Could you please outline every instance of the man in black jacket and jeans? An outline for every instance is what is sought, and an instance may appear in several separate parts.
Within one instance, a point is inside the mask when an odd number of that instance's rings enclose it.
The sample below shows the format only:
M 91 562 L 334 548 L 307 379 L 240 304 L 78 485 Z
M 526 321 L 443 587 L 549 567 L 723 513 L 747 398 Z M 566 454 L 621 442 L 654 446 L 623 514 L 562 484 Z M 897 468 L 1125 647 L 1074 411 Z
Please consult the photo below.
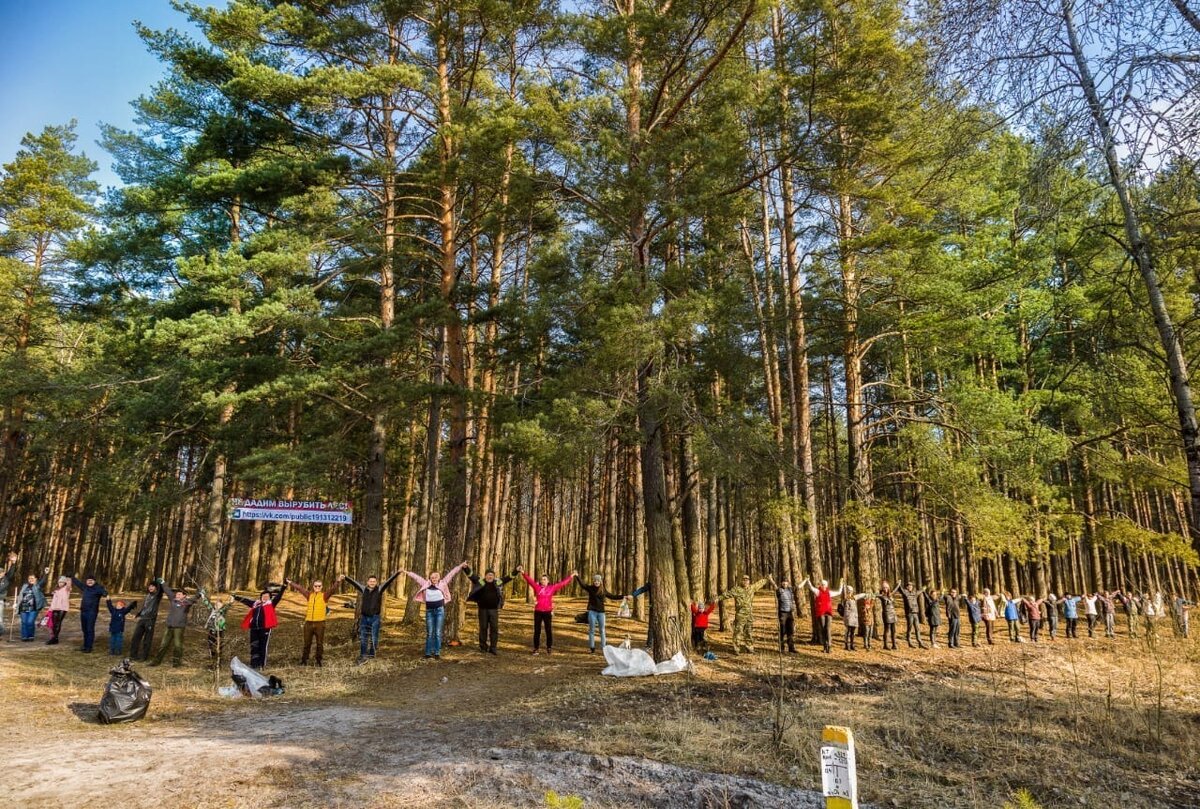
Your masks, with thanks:
M 479 651 L 497 655 L 498 634 L 498 612 L 503 603 L 503 588 L 518 575 L 515 571 L 497 581 L 495 572 L 491 569 L 486 570 L 482 581 L 467 566 L 464 570 L 473 586 L 466 600 L 476 603 L 478 612 L 479 636 Z
M 397 571 L 381 584 L 375 575 L 368 576 L 363 584 L 348 576 L 343 579 L 360 593 L 358 609 L 360 644 L 360 655 L 356 663 L 360 664 L 375 657 L 379 639 L 384 593 L 399 575 L 401 571 Z

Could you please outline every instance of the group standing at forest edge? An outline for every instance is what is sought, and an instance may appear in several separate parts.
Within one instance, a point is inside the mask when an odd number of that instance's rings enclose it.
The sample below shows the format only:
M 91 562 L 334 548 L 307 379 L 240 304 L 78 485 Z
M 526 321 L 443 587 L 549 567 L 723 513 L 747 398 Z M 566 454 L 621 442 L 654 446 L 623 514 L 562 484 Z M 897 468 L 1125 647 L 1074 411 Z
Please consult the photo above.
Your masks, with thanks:
M 555 583 L 546 573 L 535 579 L 520 566 L 501 578 L 490 568 L 480 578 L 464 561 L 444 574 L 398 570 L 382 582 L 373 574 L 361 582 L 342 574 L 327 583 L 315 578 L 306 586 L 287 578 L 282 585 L 269 584 L 254 598 L 234 594 L 223 600 L 212 600 L 202 587 L 192 596 L 156 577 L 140 600 L 112 599 L 94 575 L 59 576 L 49 596 L 45 591 L 50 569 L 28 576 L 7 605 L 17 572 L 17 555 L 11 552 L 0 575 L 0 626 L 10 606 L 9 633 L 19 621 L 21 641 L 32 642 L 43 610 L 49 645 L 58 644 L 74 588 L 81 592 L 80 615 L 83 642 L 78 651 L 92 653 L 102 599 L 109 613 L 109 653 L 123 655 L 126 620 L 132 615 L 135 624 L 128 650 L 129 657 L 159 666 L 170 651 L 174 667 L 183 664 L 184 636 L 192 607 L 201 602 L 207 611 L 204 623 L 211 661 L 220 663 L 228 609 L 236 602 L 247 608 L 240 627 L 248 633 L 251 666 L 261 670 L 267 666 L 270 638 L 278 623 L 277 607 L 289 588 L 304 599 L 303 649 L 300 664 L 323 665 L 326 621 L 336 592 L 344 582 L 358 592 L 355 606 L 360 644 L 358 663 L 376 657 L 385 590 L 402 574 L 417 585 L 412 600 L 425 607 L 425 659 L 441 659 L 446 605 L 452 601 L 451 583 L 463 571 L 472 583 L 467 599 L 477 607 L 479 652 L 497 654 L 500 610 L 504 607 L 504 587 L 520 575 L 527 584 L 534 601 L 532 654 L 540 653 L 553 654 L 554 595 L 576 580 L 587 595 L 588 653 L 606 644 L 606 601 L 622 601 L 649 592 L 646 584 L 627 595 L 608 591 L 600 574 L 586 583 L 575 570 Z M 1130 637 L 1155 636 L 1157 619 L 1170 615 L 1177 635 L 1189 637 L 1191 601 L 1184 597 L 1114 590 L 1040 597 L 982 590 L 974 595 L 907 583 L 895 587 L 883 580 L 876 591 L 856 592 L 842 581 L 835 590 L 824 580 L 805 579 L 793 588 L 787 579 L 741 577 L 740 583 L 705 604 L 698 599 L 690 605 L 693 648 L 706 653 L 709 617 L 720 600 L 733 599 L 732 646 L 735 654 L 754 651 L 754 596 L 769 584 L 774 589 L 780 652 L 795 652 L 795 623 L 804 602 L 812 606 L 814 642 L 831 652 L 834 624 L 842 624 L 844 649 L 854 651 L 860 638 L 865 650 L 879 636 L 884 650 L 897 648 L 897 623 L 904 614 L 904 637 L 909 647 L 937 647 L 940 634 L 948 648 L 960 647 L 962 617 L 965 611 L 972 646 L 996 643 L 995 623 L 1003 617 L 1010 642 L 1050 640 L 1076 637 L 1081 616 L 1088 636 L 1115 637 L 1120 612 Z M 151 652 L 162 597 L 167 596 L 166 632 L 155 654 Z

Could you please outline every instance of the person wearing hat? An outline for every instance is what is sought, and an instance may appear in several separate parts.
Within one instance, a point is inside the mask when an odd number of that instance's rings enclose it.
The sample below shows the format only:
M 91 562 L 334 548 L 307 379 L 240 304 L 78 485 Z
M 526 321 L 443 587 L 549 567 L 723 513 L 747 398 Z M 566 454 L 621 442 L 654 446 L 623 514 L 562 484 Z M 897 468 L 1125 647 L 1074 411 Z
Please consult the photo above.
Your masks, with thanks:
M 65 616 L 69 609 L 71 586 L 71 578 L 66 576 L 59 576 L 55 589 L 50 598 L 49 615 L 51 636 L 46 645 L 55 645 L 59 643 L 59 636 Z
M 519 574 L 515 571 L 497 581 L 494 569 L 487 569 L 482 579 L 467 566 L 463 568 L 472 584 L 472 588 L 466 599 L 475 603 L 478 611 L 479 641 L 480 652 L 497 655 L 498 635 L 498 613 L 504 603 L 503 588 Z
M 601 647 L 607 645 L 606 634 L 606 614 L 605 599 L 616 601 L 621 601 L 626 595 L 610 593 L 604 588 L 603 577 L 599 574 L 593 575 L 591 585 L 585 584 L 576 572 L 573 576 L 588 595 L 587 613 L 588 625 L 588 638 L 589 654 L 595 654 L 595 647 L 594 643 L 595 631 L 598 625 L 601 641 Z
M 92 652 L 95 635 L 95 627 L 99 613 L 101 599 L 108 596 L 108 591 L 96 581 L 95 577 L 89 572 L 81 582 L 77 575 L 71 578 L 73 585 L 81 590 L 82 594 L 80 613 L 80 618 L 83 637 L 83 644 L 79 651 L 86 653 Z

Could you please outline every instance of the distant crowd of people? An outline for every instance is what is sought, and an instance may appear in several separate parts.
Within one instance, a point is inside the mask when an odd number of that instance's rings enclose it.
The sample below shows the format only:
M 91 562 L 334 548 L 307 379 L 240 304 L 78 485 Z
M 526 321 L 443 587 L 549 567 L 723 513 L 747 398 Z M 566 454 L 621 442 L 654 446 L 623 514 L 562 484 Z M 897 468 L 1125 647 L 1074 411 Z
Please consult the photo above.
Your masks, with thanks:
M 929 647 L 937 647 L 941 636 L 947 648 L 960 648 L 964 612 L 970 629 L 970 645 L 979 647 L 981 629 L 984 643 L 995 644 L 995 624 L 1003 617 L 1010 642 L 1037 642 L 1046 635 L 1053 641 L 1059 635 L 1061 617 L 1065 638 L 1077 638 L 1080 618 L 1084 620 L 1088 637 L 1094 637 L 1101 624 L 1106 637 L 1115 638 L 1118 608 L 1124 613 L 1129 637 L 1137 638 L 1140 631 L 1154 637 L 1159 619 L 1170 615 L 1176 634 L 1189 637 L 1191 601 L 1181 595 L 1166 597 L 1160 592 L 1139 594 L 1120 590 L 1039 597 L 1002 592 L 994 595 L 987 587 L 975 594 L 960 593 L 955 587 L 945 591 L 929 586 L 917 588 L 910 582 L 893 588 L 887 580 L 881 582 L 877 592 L 857 592 L 843 582 L 833 591 L 825 579 L 814 585 L 808 577 L 797 588 L 811 596 L 815 641 L 831 652 L 834 621 L 842 623 L 844 649 L 856 651 L 858 639 L 868 651 L 877 636 L 885 649 L 897 649 L 897 625 L 902 611 L 908 647 L 926 648 L 925 630 Z M 777 583 L 771 576 L 752 582 L 749 576 L 742 576 L 741 584 L 716 597 L 734 599 L 733 648 L 735 654 L 753 650 L 753 599 L 768 584 L 775 588 L 780 651 L 795 652 L 795 623 L 801 605 L 787 579 Z M 691 604 L 693 645 L 704 649 L 709 617 L 717 603 Z
M 28 576 L 12 597 L 9 630 L 19 620 L 21 641 L 33 642 L 39 625 L 46 629 L 49 645 L 58 644 L 74 588 L 80 591 L 81 652 L 92 653 L 102 603 L 109 614 L 109 654 L 124 655 L 127 619 L 133 618 L 133 630 L 127 652 L 132 659 L 160 666 L 170 652 L 173 666 L 183 665 L 185 631 L 193 606 L 202 603 L 210 661 L 221 661 L 228 611 L 235 603 L 246 607 L 240 626 L 248 635 L 250 666 L 260 670 L 267 666 L 271 634 L 278 624 L 277 606 L 290 589 L 305 601 L 300 665 L 323 665 L 326 624 L 336 593 L 344 583 L 356 590 L 355 614 L 358 624 L 359 664 L 376 657 L 386 590 L 402 574 L 417 585 L 412 599 L 425 608 L 425 659 L 441 659 L 446 605 L 452 601 L 451 582 L 464 572 L 472 583 L 466 600 L 475 604 L 478 620 L 479 652 L 498 654 L 499 622 L 506 584 L 521 576 L 534 598 L 532 654 L 553 653 L 554 596 L 575 580 L 587 595 L 588 653 L 607 644 L 606 625 L 607 601 L 621 602 L 620 615 L 628 616 L 631 600 L 650 592 L 645 584 L 628 595 L 608 590 L 600 574 L 585 582 L 576 570 L 556 582 L 544 574 L 535 580 L 520 567 L 500 578 L 492 568 L 477 576 L 465 561 L 444 574 L 398 570 L 383 580 L 372 574 L 361 581 L 341 574 L 329 583 L 315 579 L 306 586 L 290 579 L 265 587 L 255 596 L 211 597 L 202 587 L 193 595 L 156 577 L 139 600 L 113 599 L 92 574 L 59 577 L 52 592 L 45 591 L 50 569 Z M 1129 636 L 1155 635 L 1158 620 L 1169 615 L 1177 634 L 1188 638 L 1191 601 L 1182 596 L 1117 591 L 1038 596 L 982 591 L 972 595 L 907 584 L 894 588 L 885 580 L 875 592 L 856 592 L 842 581 L 835 590 L 823 578 L 815 585 L 809 576 L 794 589 L 786 579 L 777 583 L 771 576 L 755 581 L 744 575 L 738 584 L 709 602 L 690 604 L 692 647 L 707 653 L 709 620 L 719 601 L 733 600 L 732 645 L 735 654 L 754 651 L 754 598 L 767 584 L 774 588 L 780 651 L 795 652 L 795 626 L 802 609 L 797 589 L 812 609 L 815 642 L 831 653 L 835 623 L 842 623 L 844 649 L 855 652 L 859 639 L 867 651 L 878 636 L 884 649 L 896 649 L 900 613 L 905 616 L 904 638 L 910 647 L 938 646 L 940 637 L 948 648 L 960 647 L 963 613 L 968 621 L 971 646 L 996 642 L 995 622 L 1005 620 L 1009 641 L 1038 643 L 1041 638 L 1077 637 L 1081 617 L 1090 638 L 1102 629 L 1106 637 L 1115 637 L 1118 609 L 1124 612 Z M 17 556 L 13 552 L 0 579 L 0 624 L 15 579 Z M 163 597 L 167 601 L 166 632 L 155 652 L 154 637 Z

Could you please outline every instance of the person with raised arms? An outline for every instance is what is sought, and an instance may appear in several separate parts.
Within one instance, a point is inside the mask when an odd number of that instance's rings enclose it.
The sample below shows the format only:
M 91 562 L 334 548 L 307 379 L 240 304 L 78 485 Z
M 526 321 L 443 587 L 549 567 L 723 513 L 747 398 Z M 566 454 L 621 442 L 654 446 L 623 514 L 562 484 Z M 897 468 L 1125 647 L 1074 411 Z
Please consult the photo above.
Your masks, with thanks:
M 135 624 L 128 655 L 135 661 L 147 661 L 153 652 L 153 641 L 160 603 L 163 592 L 156 580 L 147 585 L 147 591 L 135 616 Z
M 888 580 L 883 580 L 877 597 L 880 605 L 881 617 L 883 628 L 882 632 L 883 650 L 889 650 L 889 636 L 891 650 L 896 651 L 896 634 L 897 612 L 895 604 L 895 595 Z
M 58 645 L 59 637 L 66 614 L 69 610 L 71 589 L 72 585 L 70 577 L 60 576 L 57 581 L 57 585 L 50 598 L 49 615 L 51 636 L 46 645 Z
M 503 588 L 519 575 L 515 570 L 509 575 L 497 580 L 495 570 L 486 569 L 482 582 L 478 574 L 472 573 L 470 566 L 463 569 L 474 586 L 466 599 L 475 603 L 477 607 L 479 631 L 479 646 L 480 652 L 497 655 L 499 631 L 498 626 L 498 614 L 504 603 Z
M 414 601 L 425 605 L 426 640 L 423 658 L 440 660 L 440 655 L 445 615 L 445 605 L 451 602 L 452 596 L 450 589 L 451 582 L 468 563 L 464 560 L 448 572 L 444 579 L 438 571 L 432 571 L 427 579 L 412 571 L 401 571 L 416 583 L 417 589 L 413 597 Z
M 37 616 L 48 605 L 44 593 L 46 578 L 50 570 L 47 566 L 40 580 L 33 574 L 28 575 L 26 583 L 21 586 L 16 597 L 16 609 L 21 625 L 21 641 L 26 642 L 31 642 L 35 639 Z
M 310 652 L 314 639 L 316 643 L 315 665 L 320 668 L 323 664 L 324 639 L 327 615 L 329 611 L 329 601 L 338 584 L 342 581 L 342 577 L 338 577 L 329 589 L 325 590 L 323 581 L 318 579 L 311 582 L 311 590 L 289 579 L 285 579 L 285 584 L 302 595 L 306 599 L 305 620 L 303 631 L 303 648 L 300 665 L 308 665 Z
M 542 574 L 537 581 L 527 574 L 521 566 L 516 571 L 521 574 L 535 596 L 533 649 L 532 654 L 536 655 L 540 654 L 540 640 L 543 627 L 546 637 L 546 654 L 552 654 L 553 636 L 552 632 L 553 602 L 554 595 L 569 584 L 579 573 L 575 570 L 558 582 L 551 584 L 548 575 Z
M 160 578 L 156 582 L 169 599 L 169 607 L 166 623 L 166 633 L 158 652 L 150 665 L 155 666 L 161 665 L 169 648 L 173 648 L 173 667 L 178 667 L 182 665 L 185 632 L 189 611 L 199 599 L 187 597 L 185 589 L 174 590 Z
M 387 589 L 400 574 L 398 569 L 381 584 L 374 574 L 368 576 L 363 583 L 344 575 L 339 577 L 357 590 L 359 594 L 357 611 L 359 619 L 360 653 L 356 664 L 361 664 L 375 657 L 378 647 L 384 599 Z
M 769 576 L 752 583 L 749 575 L 742 575 L 740 586 L 731 588 L 716 597 L 717 602 L 732 597 L 735 607 L 735 613 L 733 622 L 732 643 L 735 655 L 740 655 L 743 648 L 752 653 L 754 652 L 753 639 L 753 599 L 756 593 L 770 582 L 774 586 L 774 579 Z
M 914 634 L 919 648 L 924 648 L 921 632 L 921 591 L 914 588 L 912 581 L 897 587 L 897 592 L 902 597 L 906 620 L 906 630 L 905 635 L 908 646 L 912 648 Z
M 845 588 L 844 579 L 839 582 L 839 588 L 835 591 L 831 591 L 827 579 L 821 579 L 819 586 L 815 587 L 811 584 L 811 575 L 800 586 L 807 586 L 810 592 L 814 597 L 814 613 L 821 631 L 823 646 L 825 653 L 831 653 L 831 632 L 833 608 L 832 603 L 833 598 L 839 597 Z
M 620 601 L 624 599 L 626 595 L 608 592 L 603 583 L 603 577 L 599 574 L 595 574 L 592 578 L 592 584 L 586 584 L 576 573 L 574 576 L 587 595 L 588 642 L 589 654 L 595 654 L 595 631 L 599 629 L 601 648 L 607 645 L 606 632 L 606 607 L 605 600 Z
M 81 590 L 80 622 L 83 635 L 83 643 L 79 651 L 86 653 L 92 653 L 95 636 L 95 626 L 98 618 L 101 599 L 108 596 L 108 592 L 91 574 L 87 574 L 81 581 L 76 573 L 71 579 L 73 585 Z
M 235 600 L 249 608 L 242 622 L 242 628 L 249 631 L 250 667 L 260 671 L 267 666 L 269 641 L 272 631 L 278 624 L 276 608 L 286 589 L 283 585 L 276 587 L 273 593 L 269 584 L 268 588 L 261 591 L 257 599 L 236 595 L 232 596 Z

